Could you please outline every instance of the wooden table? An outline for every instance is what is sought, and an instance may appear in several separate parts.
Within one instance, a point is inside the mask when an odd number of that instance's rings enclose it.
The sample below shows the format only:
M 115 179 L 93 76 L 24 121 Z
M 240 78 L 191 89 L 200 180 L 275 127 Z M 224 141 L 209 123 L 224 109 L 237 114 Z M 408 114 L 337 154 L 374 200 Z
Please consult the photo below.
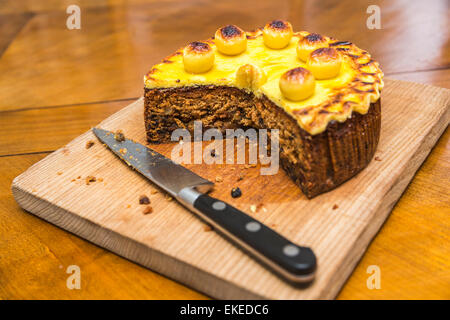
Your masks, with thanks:
M 368 50 L 380 62 L 387 77 L 426 83 L 450 88 L 449 1 L 376 1 L 381 9 L 381 29 L 369 30 L 366 25 L 368 3 L 364 1 L 267 1 L 159 0 L 107 1 L 69 0 L 27 1 L 1 0 L 0 6 L 0 299 L 85 299 L 89 298 L 162 299 L 202 299 L 207 297 L 169 279 L 143 268 L 57 228 L 23 211 L 12 198 L 10 187 L 12 179 L 31 165 L 129 103 L 142 94 L 142 77 L 149 67 L 174 50 L 190 41 L 204 39 L 212 35 L 218 26 L 232 23 L 248 29 L 263 25 L 273 18 L 289 19 L 296 30 L 305 29 L 351 41 Z M 417 174 L 339 295 L 339 299 L 450 299 L 449 194 L 450 168 L 450 135 L 447 129 Z M 81 9 L 81 30 L 66 29 L 66 7 L 77 3 Z M 81 268 L 82 286 L 80 290 L 69 290 L 66 286 L 68 265 L 77 265 Z M 367 267 L 375 264 L 381 269 L 381 290 L 371 290 L 366 287 Z

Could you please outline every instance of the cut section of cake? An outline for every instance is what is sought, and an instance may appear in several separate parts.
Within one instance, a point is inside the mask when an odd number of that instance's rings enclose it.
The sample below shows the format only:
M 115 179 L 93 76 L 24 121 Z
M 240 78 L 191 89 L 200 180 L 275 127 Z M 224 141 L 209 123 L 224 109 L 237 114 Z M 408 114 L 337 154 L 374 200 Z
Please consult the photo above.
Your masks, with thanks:
M 203 129 L 216 128 L 220 130 L 240 128 L 279 129 L 280 161 L 282 167 L 307 197 L 311 198 L 336 187 L 352 177 L 368 165 L 375 153 L 380 133 L 381 108 L 380 95 L 383 84 L 383 75 L 378 63 L 371 58 L 370 54 L 351 43 L 304 31 L 293 32 L 290 23 L 278 19 L 255 31 L 247 32 L 233 25 L 220 28 L 212 39 L 201 42 L 194 42 L 172 54 L 156 65 L 145 75 L 145 109 L 144 114 L 147 139 L 151 144 L 171 141 L 171 133 L 178 128 L 185 128 L 192 132 L 194 121 L 202 121 Z

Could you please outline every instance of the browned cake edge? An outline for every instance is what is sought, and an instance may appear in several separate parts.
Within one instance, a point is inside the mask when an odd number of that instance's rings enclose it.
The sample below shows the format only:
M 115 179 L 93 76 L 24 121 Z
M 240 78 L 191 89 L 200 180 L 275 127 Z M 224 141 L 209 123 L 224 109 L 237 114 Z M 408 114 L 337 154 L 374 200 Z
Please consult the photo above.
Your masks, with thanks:
M 238 88 L 217 86 L 199 86 L 193 87 L 145 89 L 144 104 L 144 112 L 145 126 L 148 142 L 159 143 L 171 141 L 171 132 L 178 128 L 186 128 L 192 133 L 194 120 L 203 120 L 203 129 L 216 128 L 223 131 L 228 128 L 280 129 L 280 162 L 282 167 L 296 184 L 300 186 L 305 195 L 310 198 L 335 188 L 355 175 L 369 164 L 376 150 L 380 134 L 381 116 L 381 106 L 380 99 L 370 105 L 369 111 L 365 114 L 353 113 L 352 117 L 342 123 L 335 121 L 330 122 L 324 132 L 316 135 L 311 135 L 300 127 L 296 121 L 281 108 L 265 97 L 259 98 Z

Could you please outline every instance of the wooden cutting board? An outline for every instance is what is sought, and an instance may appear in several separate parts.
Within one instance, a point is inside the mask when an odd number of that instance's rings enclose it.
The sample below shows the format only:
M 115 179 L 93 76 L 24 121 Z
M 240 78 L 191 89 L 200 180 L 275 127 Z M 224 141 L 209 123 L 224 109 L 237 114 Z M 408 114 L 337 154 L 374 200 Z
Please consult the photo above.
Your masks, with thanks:
M 87 240 L 216 298 L 321 299 L 334 298 L 421 164 L 449 122 L 450 90 L 409 82 L 387 80 L 382 95 L 382 126 L 380 143 L 375 158 L 364 171 L 335 190 L 308 200 L 281 170 L 274 176 L 259 176 L 259 167 L 249 168 L 242 165 L 192 165 L 187 167 L 213 182 L 218 176 L 224 180 L 216 185 L 212 195 L 228 202 L 260 220 L 293 241 L 312 248 L 318 257 L 318 269 L 316 279 L 309 287 L 301 289 L 291 287 L 211 230 L 201 221 L 175 201 L 167 198 L 162 191 L 125 165 L 101 144 L 96 139 L 90 130 L 31 167 L 13 181 L 12 190 L 17 202 L 26 210 Z M 145 143 L 143 119 L 143 100 L 139 99 L 102 122 L 99 127 L 114 131 L 121 128 L 126 136 L 140 142 Z M 151 214 L 143 214 L 144 206 L 137 203 L 141 194 L 149 195 L 153 209 Z M 169 156 L 173 144 L 152 145 L 155 150 Z M 244 194 L 240 199 L 231 198 L 230 189 L 238 185 Z M 96 182 L 86 183 L 86 176 L 96 176 Z M 86 144 L 89 140 L 96 141 L 88 150 Z M 256 213 L 249 210 L 252 205 L 257 207 Z

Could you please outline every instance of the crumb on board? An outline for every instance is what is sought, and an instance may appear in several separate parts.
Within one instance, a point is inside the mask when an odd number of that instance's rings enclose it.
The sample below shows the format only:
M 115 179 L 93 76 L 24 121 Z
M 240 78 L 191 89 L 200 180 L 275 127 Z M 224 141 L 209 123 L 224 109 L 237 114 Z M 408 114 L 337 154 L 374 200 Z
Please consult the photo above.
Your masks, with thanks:
M 81 179 L 81 176 L 78 176 L 77 179 Z
M 103 182 L 103 178 L 98 178 L 97 181 L 102 182 Z
M 131 208 L 131 204 L 129 204 L 125 207 L 127 208 Z
M 332 208 L 334 210 L 338 209 L 340 207 L 336 204 L 334 204 Z
M 166 194 L 165 197 L 166 200 L 168 201 L 172 201 L 173 200 L 172 196 Z
M 62 175 L 63 172 L 59 171 L 58 173 L 57 171 L 57 175 Z
M 375 156 L 374 160 L 377 161 L 381 161 L 381 158 L 377 156 Z
M 263 203 L 257 203 L 259 204 L 254 204 L 250 206 L 250 208 L 251 212 L 255 213 L 259 211 L 261 209 L 265 212 L 267 212 L 267 209 L 265 209 Z
M 88 176 L 85 178 L 86 184 L 87 185 L 88 185 L 92 182 L 95 182 L 96 181 L 96 177 L 92 176 Z
M 158 193 L 158 190 L 152 190 L 151 193 L 153 195 Z
M 121 142 L 125 141 L 125 136 L 122 130 L 117 130 L 114 135 L 114 139 L 119 142 Z
M 141 195 L 139 198 L 139 204 L 142 205 L 150 204 L 150 199 L 145 195 Z
M 143 213 L 145 215 L 149 214 L 153 212 L 153 208 L 149 205 L 148 205 L 144 208 Z
M 205 225 L 204 225 L 203 229 L 205 232 L 209 232 L 213 230 L 213 227 L 207 224 Z
M 239 173 L 238 176 L 237 181 L 242 181 L 244 178 L 244 174 L 243 173 Z
M 75 182 L 76 180 L 77 179 L 72 179 L 71 182 Z
M 242 194 L 242 192 L 240 188 L 238 187 L 234 187 L 236 188 L 232 188 L 231 193 L 232 198 L 239 198 Z
M 223 178 L 220 176 L 216 176 L 215 181 L 221 183 L 219 182 L 223 182 Z
M 92 148 L 91 147 L 96 143 L 94 141 L 90 140 L 86 142 L 86 147 L 85 145 L 86 149 Z

